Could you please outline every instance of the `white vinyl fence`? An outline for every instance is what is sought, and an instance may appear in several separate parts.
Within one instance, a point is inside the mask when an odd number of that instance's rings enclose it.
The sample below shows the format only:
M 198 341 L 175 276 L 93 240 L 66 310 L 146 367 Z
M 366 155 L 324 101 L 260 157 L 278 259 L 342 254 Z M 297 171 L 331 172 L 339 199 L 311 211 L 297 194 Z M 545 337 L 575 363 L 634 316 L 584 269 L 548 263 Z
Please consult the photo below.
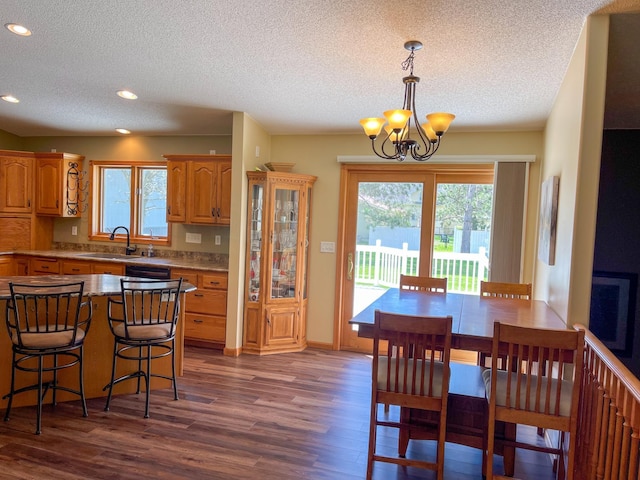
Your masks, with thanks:
M 356 249 L 355 270 L 355 279 L 357 284 L 385 287 L 398 287 L 400 274 L 418 275 L 419 250 L 408 250 L 407 243 L 403 244 L 402 249 L 381 246 L 378 240 L 375 245 L 357 245 Z M 448 281 L 448 291 L 460 293 L 470 293 L 479 294 L 480 280 L 486 280 L 488 271 L 488 259 L 485 248 L 480 248 L 480 252 L 476 254 L 445 252 L 434 252 L 431 276 L 438 277 L 446 277 Z

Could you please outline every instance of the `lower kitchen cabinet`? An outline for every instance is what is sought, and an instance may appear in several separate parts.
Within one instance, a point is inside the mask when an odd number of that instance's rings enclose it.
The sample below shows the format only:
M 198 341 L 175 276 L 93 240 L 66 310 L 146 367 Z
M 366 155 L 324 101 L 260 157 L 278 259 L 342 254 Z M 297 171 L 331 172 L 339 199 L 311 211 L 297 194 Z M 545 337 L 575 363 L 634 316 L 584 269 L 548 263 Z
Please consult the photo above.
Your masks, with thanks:
M 192 270 L 171 269 L 172 278 L 182 277 L 183 281 L 197 286 L 197 290 L 186 294 L 184 335 L 185 343 L 195 345 L 216 348 L 224 348 L 226 336 L 227 281 L 227 272 L 216 272 Z

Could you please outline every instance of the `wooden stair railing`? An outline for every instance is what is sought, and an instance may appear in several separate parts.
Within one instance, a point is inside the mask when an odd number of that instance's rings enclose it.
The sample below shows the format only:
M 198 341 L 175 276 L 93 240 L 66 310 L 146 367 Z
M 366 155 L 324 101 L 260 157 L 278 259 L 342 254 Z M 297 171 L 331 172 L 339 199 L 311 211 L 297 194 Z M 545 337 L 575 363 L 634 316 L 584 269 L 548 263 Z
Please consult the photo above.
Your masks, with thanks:
M 620 479 L 635 480 L 640 478 L 640 381 L 612 353 L 595 335 L 581 325 L 576 324 L 573 328 L 585 330 L 585 359 L 580 404 L 574 479 Z

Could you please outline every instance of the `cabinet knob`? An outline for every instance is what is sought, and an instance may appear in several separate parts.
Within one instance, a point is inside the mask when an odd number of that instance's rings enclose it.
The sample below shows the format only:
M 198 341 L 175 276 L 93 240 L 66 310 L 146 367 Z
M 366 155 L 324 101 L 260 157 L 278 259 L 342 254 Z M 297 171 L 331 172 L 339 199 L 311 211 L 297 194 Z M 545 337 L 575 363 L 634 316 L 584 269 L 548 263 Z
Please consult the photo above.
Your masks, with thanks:
M 215 217 L 215 208 L 212 208 L 211 211 L 211 216 L 214 217 Z
M 198 324 L 205 322 L 201 319 L 199 319 L 197 318 L 192 321 L 195 323 L 200 323 Z
M 169 207 L 167 207 L 167 214 L 169 214 L 170 216 L 171 212 L 171 208 Z

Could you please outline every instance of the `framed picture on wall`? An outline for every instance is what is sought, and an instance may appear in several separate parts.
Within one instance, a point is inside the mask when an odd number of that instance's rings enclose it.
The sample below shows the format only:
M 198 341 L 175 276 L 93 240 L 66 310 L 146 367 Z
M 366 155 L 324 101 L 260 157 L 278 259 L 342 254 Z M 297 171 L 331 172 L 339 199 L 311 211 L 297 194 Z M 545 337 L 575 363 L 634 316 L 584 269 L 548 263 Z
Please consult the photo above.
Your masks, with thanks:
M 589 330 L 591 330 L 598 339 L 616 355 L 627 357 L 632 355 L 633 335 L 634 331 L 637 279 L 637 273 L 620 273 L 593 271 Z
M 549 265 L 555 265 L 555 252 L 557 224 L 558 199 L 559 185 L 559 177 L 553 175 L 543 182 L 541 191 L 540 202 L 540 221 L 538 245 L 538 258 Z

